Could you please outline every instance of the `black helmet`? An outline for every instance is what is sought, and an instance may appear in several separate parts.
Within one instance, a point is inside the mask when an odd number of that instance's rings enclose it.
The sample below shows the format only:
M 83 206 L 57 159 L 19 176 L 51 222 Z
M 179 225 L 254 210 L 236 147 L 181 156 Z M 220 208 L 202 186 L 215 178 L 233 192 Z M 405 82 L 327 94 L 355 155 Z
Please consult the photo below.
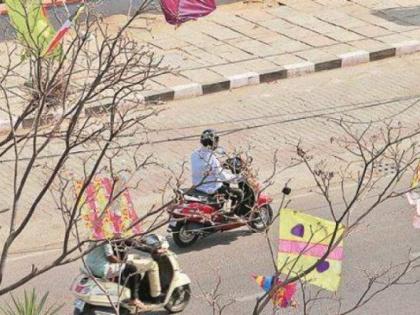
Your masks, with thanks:
M 200 139 L 201 144 L 206 147 L 209 146 L 213 147 L 217 146 L 218 140 L 219 142 L 219 137 L 215 129 L 207 129 L 202 132 Z

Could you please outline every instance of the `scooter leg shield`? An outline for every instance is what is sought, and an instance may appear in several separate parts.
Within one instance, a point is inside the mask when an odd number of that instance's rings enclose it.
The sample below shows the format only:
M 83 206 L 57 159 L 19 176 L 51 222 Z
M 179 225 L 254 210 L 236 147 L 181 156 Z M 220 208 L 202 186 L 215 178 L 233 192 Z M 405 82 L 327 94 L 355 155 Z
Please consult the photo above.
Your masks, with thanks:
M 179 272 L 174 274 L 174 277 L 172 282 L 171 285 L 172 288 L 180 287 L 191 283 L 191 281 L 189 277 L 185 274 Z

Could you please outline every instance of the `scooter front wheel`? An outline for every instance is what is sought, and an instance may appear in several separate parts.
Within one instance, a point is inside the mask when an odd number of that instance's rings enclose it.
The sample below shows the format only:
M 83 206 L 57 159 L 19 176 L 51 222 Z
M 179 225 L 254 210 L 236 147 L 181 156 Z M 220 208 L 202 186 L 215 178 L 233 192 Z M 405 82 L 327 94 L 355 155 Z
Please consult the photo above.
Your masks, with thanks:
M 198 233 L 193 231 L 194 230 L 194 226 L 188 223 L 180 222 L 179 221 L 175 227 L 174 227 L 172 231 L 173 239 L 175 243 L 178 247 L 184 248 L 190 246 L 196 242 L 199 236 L 199 234 Z
M 185 309 L 189 302 L 191 295 L 191 289 L 190 287 L 187 283 L 186 285 L 175 288 L 170 298 L 168 303 L 165 305 L 165 309 L 170 313 L 177 313 L 181 312 Z
M 98 306 L 86 305 L 83 311 L 81 311 L 77 309 L 75 309 L 73 315 L 100 315 L 107 314 L 111 315 L 116 314 L 115 311 L 112 307 L 102 307 Z M 124 308 L 120 308 L 119 314 L 122 315 L 129 315 L 129 311 L 128 310 Z

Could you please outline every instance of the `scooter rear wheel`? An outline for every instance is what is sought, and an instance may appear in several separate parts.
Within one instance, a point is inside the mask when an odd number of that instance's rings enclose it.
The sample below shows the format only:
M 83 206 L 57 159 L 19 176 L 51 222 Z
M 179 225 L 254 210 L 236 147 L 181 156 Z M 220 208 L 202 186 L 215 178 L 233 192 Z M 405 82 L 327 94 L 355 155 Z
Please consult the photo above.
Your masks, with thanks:
M 178 222 L 174 229 L 172 231 L 173 239 L 175 243 L 178 247 L 184 248 L 190 246 L 196 242 L 199 236 L 199 234 L 194 232 L 190 232 L 195 229 L 194 228 L 191 224 L 182 222 Z
M 185 309 L 189 302 L 191 295 L 191 289 L 189 285 L 188 284 L 183 286 L 175 288 L 168 303 L 165 305 L 165 309 L 170 313 L 177 313 L 181 312 Z

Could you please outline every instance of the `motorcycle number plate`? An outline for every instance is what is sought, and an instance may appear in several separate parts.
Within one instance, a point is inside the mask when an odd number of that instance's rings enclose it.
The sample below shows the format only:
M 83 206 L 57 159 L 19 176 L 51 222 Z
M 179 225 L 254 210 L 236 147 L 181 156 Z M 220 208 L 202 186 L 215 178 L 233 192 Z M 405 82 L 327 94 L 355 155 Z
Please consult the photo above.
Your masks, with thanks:
M 175 220 L 170 220 L 169 225 L 171 227 L 175 227 L 177 223 L 177 221 Z
M 83 311 L 85 304 L 85 302 L 81 300 L 77 299 L 78 300 L 75 300 L 74 304 L 75 308 L 81 312 Z

